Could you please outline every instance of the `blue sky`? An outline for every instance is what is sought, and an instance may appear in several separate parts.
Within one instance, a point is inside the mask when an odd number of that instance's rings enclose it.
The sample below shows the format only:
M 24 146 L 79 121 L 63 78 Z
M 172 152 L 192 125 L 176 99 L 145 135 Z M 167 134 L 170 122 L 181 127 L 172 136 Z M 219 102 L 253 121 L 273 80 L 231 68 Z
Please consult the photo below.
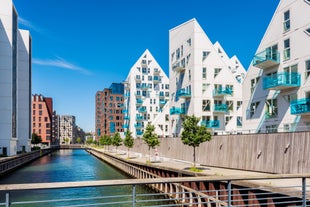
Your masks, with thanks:
M 29 0 L 13 0 L 19 15 L 19 28 L 31 30 L 33 51 L 33 72 L 32 93 L 52 97 L 54 102 L 54 110 L 61 115 L 67 114 L 76 116 L 76 123 L 86 131 L 94 131 L 95 115 L 95 96 L 96 92 L 110 86 L 111 82 L 122 82 L 126 77 L 130 69 L 145 49 L 149 49 L 168 76 L 168 47 L 169 29 L 179 25 L 195 17 L 212 42 L 219 41 L 229 56 L 237 55 L 244 67 L 248 67 L 255 52 L 278 4 L 279 0 L 255 0 L 249 1 L 245 0 L 225 1 L 197 0 L 159 0 L 153 1 L 131 0 Z

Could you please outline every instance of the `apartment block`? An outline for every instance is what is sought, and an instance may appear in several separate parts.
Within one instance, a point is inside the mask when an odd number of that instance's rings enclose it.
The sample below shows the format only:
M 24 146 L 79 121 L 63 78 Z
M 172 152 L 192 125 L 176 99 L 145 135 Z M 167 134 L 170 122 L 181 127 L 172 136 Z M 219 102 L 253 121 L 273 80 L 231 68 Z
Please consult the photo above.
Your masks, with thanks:
M 155 125 L 155 133 L 162 137 L 169 136 L 169 109 L 168 105 L 169 95 L 169 80 L 165 73 L 152 55 L 149 50 L 145 50 L 143 53 L 132 67 L 124 83 L 125 87 L 124 98 L 124 107 L 122 111 L 124 115 L 124 126 L 123 124 L 124 131 L 131 130 L 133 137 L 141 137 L 147 124 L 149 123 Z
M 21 151 L 30 151 L 31 131 L 31 76 L 32 64 L 31 60 L 32 54 L 31 41 L 31 37 L 28 31 L 18 29 L 18 14 L 11 0 L 1 0 L 0 13 L 0 118 L 0 129 L 1 133 L 0 138 L 0 154 L 11 156 L 16 154 Z
M 206 126 L 212 133 L 219 134 L 237 133 L 242 127 L 242 83 L 246 73 L 242 65 L 236 56 L 229 58 L 220 44 L 217 42 L 213 44 L 208 37 L 199 24 L 196 19 L 192 19 L 174 28 L 169 31 L 169 52 L 170 108 L 170 119 L 171 135 L 174 137 L 179 137 L 182 130 L 182 125 L 185 115 L 194 115 L 200 118 L 200 124 Z
M 310 49 L 310 0 L 281 0 L 274 14 L 255 54 L 252 63 L 249 68 L 243 86 L 243 101 L 244 105 L 243 112 L 245 132 L 250 133 L 284 132 L 299 131 L 308 131 L 310 128 Z
M 52 141 L 53 123 L 53 102 L 52 98 L 44 97 L 44 96 L 36 94 L 32 96 L 32 133 L 34 133 L 41 137 L 42 141 L 42 144 L 49 146 L 50 146 Z
M 112 83 L 110 87 L 96 93 L 96 116 L 95 114 L 96 120 L 96 138 L 98 141 L 100 137 L 105 135 L 110 136 L 117 132 L 123 132 L 123 127 L 122 127 L 124 119 L 124 115 L 122 111 L 124 107 L 124 87 L 123 83 Z
M 59 119 L 59 134 L 60 144 L 75 144 L 76 142 L 76 121 L 75 116 L 69 115 L 61 115 Z

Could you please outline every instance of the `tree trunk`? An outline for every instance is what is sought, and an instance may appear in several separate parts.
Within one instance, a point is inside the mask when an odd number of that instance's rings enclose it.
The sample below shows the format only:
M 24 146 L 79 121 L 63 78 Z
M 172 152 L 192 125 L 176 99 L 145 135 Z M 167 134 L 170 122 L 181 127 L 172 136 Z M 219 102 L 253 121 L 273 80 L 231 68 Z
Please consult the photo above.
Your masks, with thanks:
M 126 149 L 128 149 L 127 151 L 127 155 L 129 159 L 129 147 Z
M 150 162 L 150 146 L 149 148 L 149 164 Z
M 193 155 L 194 161 L 194 168 L 196 168 L 196 153 L 195 155 L 196 151 L 195 148 L 197 147 L 194 147 L 194 151 Z

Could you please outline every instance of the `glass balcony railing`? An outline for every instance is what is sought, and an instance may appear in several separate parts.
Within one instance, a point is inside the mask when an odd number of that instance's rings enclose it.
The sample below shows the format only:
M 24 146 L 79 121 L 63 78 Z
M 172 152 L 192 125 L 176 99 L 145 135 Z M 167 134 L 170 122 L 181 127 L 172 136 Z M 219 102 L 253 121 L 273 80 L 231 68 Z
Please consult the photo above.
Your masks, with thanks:
M 177 107 L 174 107 L 170 108 L 170 115 L 175 115 L 175 114 L 179 115 L 183 115 L 186 114 L 186 109 L 182 107 L 183 108 Z
M 292 116 L 293 115 L 297 115 L 310 114 L 310 98 L 302 98 L 304 99 L 299 99 L 291 101 L 290 106 Z
M 136 128 L 142 128 L 142 124 L 141 123 L 137 123 L 133 126 Z
M 172 65 L 172 67 L 173 71 L 177 72 L 181 72 L 180 73 L 185 71 L 185 64 L 181 64 L 181 62 L 178 62 Z
M 136 99 L 136 103 L 137 105 L 141 105 L 143 102 L 143 100 L 141 99 Z
M 201 120 L 201 125 L 205 126 L 207 128 L 219 128 L 220 124 L 219 120 L 203 120 L 202 122 Z
M 165 105 L 167 102 L 167 100 L 160 100 L 159 103 L 161 105 Z
M 276 51 L 277 52 L 272 52 L 268 49 L 265 50 L 256 54 L 253 59 L 253 66 L 263 69 L 267 69 L 274 66 L 278 65 L 280 62 L 280 53 Z
M 149 89 L 149 85 L 144 83 L 142 84 L 141 85 L 141 89 L 144 90 L 148 90 Z
M 228 107 L 227 104 L 215 104 L 214 107 L 214 112 L 225 113 L 228 111 Z
M 125 116 L 124 117 L 125 120 L 130 120 L 130 116 L 127 115 Z
M 143 116 L 138 114 L 136 116 L 136 120 L 138 121 L 142 121 L 143 120 Z
M 159 92 L 159 97 L 164 97 L 165 96 L 164 92 Z
M 160 76 L 154 76 L 153 78 L 153 82 L 159 82 L 160 80 Z
M 267 89 L 278 90 L 290 88 L 295 87 L 299 87 L 300 85 L 300 74 L 296 72 L 288 73 L 290 72 L 282 72 L 284 73 L 279 73 L 269 76 L 264 77 L 263 80 L 263 89 Z
M 130 93 L 128 92 L 123 95 L 126 97 L 130 97 Z
M 123 128 L 125 129 L 129 128 L 129 125 L 127 124 L 123 124 Z
M 177 91 L 177 96 L 180 98 L 190 98 L 191 96 L 191 91 L 190 91 L 187 89 L 183 88 Z
M 143 133 L 141 130 L 137 130 L 136 133 L 136 135 L 140 136 L 144 134 Z
M 127 114 L 128 112 L 128 110 L 127 109 L 123 109 L 122 112 L 122 113 Z
M 147 111 L 146 107 L 140 107 L 138 111 L 141 113 L 146 113 Z
M 213 96 L 216 97 L 224 96 L 228 95 L 232 95 L 233 93 L 232 89 L 230 88 L 217 88 L 213 90 Z

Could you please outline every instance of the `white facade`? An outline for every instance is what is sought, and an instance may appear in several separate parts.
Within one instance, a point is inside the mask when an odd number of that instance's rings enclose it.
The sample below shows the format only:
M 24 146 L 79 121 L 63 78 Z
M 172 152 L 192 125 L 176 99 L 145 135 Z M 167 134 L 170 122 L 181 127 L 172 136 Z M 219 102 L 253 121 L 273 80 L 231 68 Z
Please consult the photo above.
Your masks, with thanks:
M 69 115 L 61 115 L 59 121 L 59 134 L 60 144 L 71 144 L 76 143 L 75 136 L 76 125 L 75 122 L 75 116 Z M 66 140 L 67 139 L 69 140 Z
M 31 39 L 28 31 L 18 30 L 18 15 L 14 6 L 11 0 L 1 0 L 0 15 L 0 118 L 0 154 L 14 155 L 19 151 L 30 151 L 30 141 L 31 137 L 30 132 L 31 123 L 30 121 L 31 87 Z
M 273 132 L 302 131 L 310 129 L 310 80 L 309 76 L 310 72 L 310 0 L 281 0 L 267 29 L 263 37 L 251 64 L 244 82 L 243 91 L 244 96 L 243 99 L 244 107 L 243 112 L 244 122 L 243 127 L 246 132 L 256 133 Z
M 169 98 L 169 82 L 168 78 L 164 72 L 150 52 L 146 50 L 132 67 L 125 81 L 124 104 L 125 102 L 123 111 L 124 115 L 124 124 L 123 126 L 125 133 L 128 128 L 132 133 L 133 137 L 141 137 L 148 123 L 155 125 L 155 132 L 160 136 L 165 137 L 169 135 L 169 114 L 168 109 L 164 110 Z
M 239 61 L 236 56 L 229 58 L 219 43 L 212 44 L 209 39 L 196 20 L 197 19 L 193 19 L 174 28 L 169 31 L 169 45 L 170 103 L 170 120 L 171 134 L 174 138 L 180 136 L 182 125 L 184 115 L 194 115 L 202 119 L 200 124 L 204 125 L 215 133 L 234 133 L 242 127 L 242 88 L 241 84 L 245 75 L 245 71 L 242 65 Z

